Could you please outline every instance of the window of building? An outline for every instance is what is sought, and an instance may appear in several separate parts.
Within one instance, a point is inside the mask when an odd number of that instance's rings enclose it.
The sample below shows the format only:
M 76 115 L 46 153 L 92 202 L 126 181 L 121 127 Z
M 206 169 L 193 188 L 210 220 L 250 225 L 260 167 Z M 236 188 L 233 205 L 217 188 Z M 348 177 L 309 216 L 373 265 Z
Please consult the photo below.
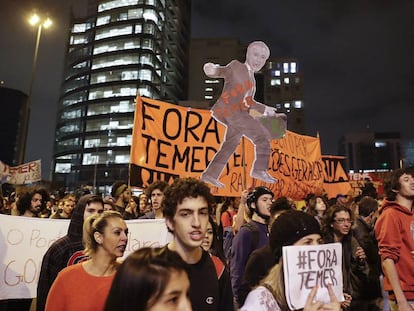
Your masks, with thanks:
M 289 102 L 285 102 L 287 103 L 284 103 L 284 108 L 290 108 L 291 104 Z
M 128 20 L 128 13 L 126 12 L 121 12 L 119 15 L 118 21 L 119 19 L 119 21 Z
M 143 86 L 145 87 L 140 87 L 138 90 L 138 94 L 142 96 L 145 96 L 151 98 L 153 93 L 149 86 Z
M 124 153 L 126 154 L 119 154 L 115 156 L 115 163 L 120 164 L 129 163 L 130 159 L 130 154 L 128 153 Z
M 136 26 L 135 24 L 135 33 L 138 34 L 142 33 L 142 25 L 141 24 L 137 24 Z
M 283 63 L 283 72 L 285 73 L 289 73 L 289 63 Z
M 106 24 L 108 24 L 110 21 L 110 15 L 105 15 L 103 16 L 99 16 L 97 19 L 96 26 L 100 26 Z
M 76 109 L 74 110 L 68 110 L 63 112 L 61 116 L 61 119 L 64 120 L 76 119 L 81 117 L 81 109 Z
M 212 80 L 210 79 L 206 79 L 205 82 L 207 84 L 215 84 L 220 83 L 220 81 L 216 79 Z
M 156 10 L 150 9 L 145 9 L 143 13 L 143 16 L 145 20 L 151 20 L 155 22 L 156 23 L 158 23 L 158 17 L 155 11 Z
M 72 32 L 75 33 L 85 32 L 87 28 L 86 25 L 86 23 L 83 23 L 79 24 L 74 24 L 73 29 L 72 27 Z
M 128 19 L 137 19 L 142 17 L 143 10 L 141 9 L 129 9 L 128 12 Z
M 375 141 L 375 147 L 378 148 L 383 148 L 387 146 L 387 143 L 383 141 Z
M 293 104 L 294 108 L 298 109 L 303 108 L 303 104 L 302 101 L 298 100 L 296 102 L 295 100 Z
M 289 77 L 285 77 L 283 81 L 284 81 L 284 84 L 289 84 L 290 80 L 290 78 Z
M 126 26 L 122 26 L 106 29 L 104 29 L 96 32 L 95 39 L 96 40 L 113 37 L 119 37 L 117 36 L 132 34 L 132 26 L 130 25 L 124 25 Z
M 136 80 L 138 77 L 138 71 L 136 70 L 131 70 L 129 71 L 123 71 L 121 75 L 121 79 L 124 80 Z
M 70 40 L 70 44 L 73 45 L 82 44 L 87 43 L 87 40 L 86 36 L 78 35 L 75 35 L 71 36 Z
M 139 70 L 139 79 L 149 81 L 153 80 L 152 79 L 152 72 L 148 69 L 143 69 Z
M 85 61 L 81 63 L 79 63 L 73 66 L 73 68 L 82 68 L 87 67 L 87 62 Z
M 143 45 L 142 43 L 143 48 L 147 48 L 148 49 L 153 50 L 154 46 L 154 41 L 151 39 L 143 39 Z
M 95 59 L 92 65 L 92 70 L 102 68 L 117 66 L 133 64 L 138 64 L 139 62 L 138 58 L 136 56 L 132 55 L 119 56 L 115 56 L 111 55 L 113 56 L 108 56 Z
M 67 174 L 65 173 L 70 173 L 71 169 L 71 163 L 56 163 L 55 168 L 55 172 L 58 173 L 62 173 Z
M 99 138 L 95 138 L 93 139 L 85 139 L 84 144 L 84 148 L 92 148 L 100 146 L 100 142 L 101 143 Z
M 292 73 L 296 73 L 297 71 L 297 66 L 296 62 L 291 62 L 290 65 L 290 72 Z
M 94 155 L 91 153 L 85 153 L 83 156 L 83 158 L 82 165 L 86 165 L 99 164 L 99 155 Z
M 144 25 L 144 33 L 149 34 L 154 34 L 155 32 L 155 28 L 153 24 L 150 24 L 148 23 Z
M 98 6 L 98 12 L 106 11 L 107 10 L 111 10 L 111 9 L 120 7 L 133 5 L 138 4 L 138 0 L 112 0 L 114 1 L 109 1 L 102 3 L 101 2 Z
M 278 77 L 278 79 L 271 79 L 270 84 L 272 85 L 270 86 L 281 85 L 281 81 Z

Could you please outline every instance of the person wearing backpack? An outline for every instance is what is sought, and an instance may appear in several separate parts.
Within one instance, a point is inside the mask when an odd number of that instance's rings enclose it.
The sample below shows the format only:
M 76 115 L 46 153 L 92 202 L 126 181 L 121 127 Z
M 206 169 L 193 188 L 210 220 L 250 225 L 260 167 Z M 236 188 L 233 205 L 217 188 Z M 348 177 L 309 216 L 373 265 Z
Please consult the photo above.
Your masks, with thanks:
M 233 219 L 237 212 L 237 206 L 240 199 L 235 197 L 226 197 L 221 209 L 221 215 L 220 220 L 219 231 L 222 235 L 223 245 L 223 250 L 226 261 L 228 262 L 230 258 L 232 241 L 234 237 L 233 229 L 232 224 L 233 226 Z
M 270 218 L 270 211 L 274 194 L 269 188 L 261 186 L 256 188 L 248 194 L 247 201 L 247 205 L 252 214 L 251 220 L 241 226 L 238 232 L 235 236 L 232 243 L 232 248 L 230 262 L 230 272 L 232 288 L 236 303 L 239 304 L 238 298 L 237 294 L 238 294 L 247 261 L 250 255 L 254 250 L 265 246 L 268 242 L 269 233 L 268 226 Z

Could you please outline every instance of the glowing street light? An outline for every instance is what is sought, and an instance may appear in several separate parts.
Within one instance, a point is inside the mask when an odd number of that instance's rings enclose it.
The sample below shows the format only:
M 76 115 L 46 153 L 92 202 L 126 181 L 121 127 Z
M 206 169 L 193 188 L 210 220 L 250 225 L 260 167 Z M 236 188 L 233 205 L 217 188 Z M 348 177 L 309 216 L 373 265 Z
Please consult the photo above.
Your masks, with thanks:
M 32 69 L 32 73 L 30 82 L 29 93 L 29 101 L 30 99 L 32 94 L 32 90 L 37 63 L 38 52 L 40 40 L 42 29 L 43 28 L 47 29 L 48 28 L 53 24 L 52 20 L 48 17 L 44 19 L 42 19 L 35 13 L 29 17 L 29 22 L 32 26 L 36 26 L 38 27 L 37 31 L 37 35 L 35 48 L 33 62 Z
M 48 17 L 42 18 L 35 13 L 30 16 L 28 20 L 29 24 L 33 26 L 33 27 L 37 27 L 37 32 L 36 41 L 33 59 L 32 69 L 30 83 L 29 87 L 28 98 L 25 111 L 25 118 L 26 122 L 25 123 L 23 148 L 19 157 L 19 162 L 23 163 L 24 159 L 25 152 L 28 133 L 30 116 L 30 105 L 32 97 L 32 93 L 35 75 L 37 64 L 38 53 L 40 40 L 42 31 L 43 28 L 47 29 L 53 24 L 52 20 Z

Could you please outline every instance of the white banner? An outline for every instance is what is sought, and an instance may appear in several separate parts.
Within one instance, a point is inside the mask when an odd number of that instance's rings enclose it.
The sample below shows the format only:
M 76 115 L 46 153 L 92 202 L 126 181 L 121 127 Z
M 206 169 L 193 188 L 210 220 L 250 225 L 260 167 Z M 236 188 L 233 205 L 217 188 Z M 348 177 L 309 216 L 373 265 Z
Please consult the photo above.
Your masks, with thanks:
M 40 181 L 41 179 L 41 160 L 37 160 L 35 161 L 29 162 L 18 166 L 12 167 L 0 161 L 0 179 L 1 183 L 7 183 L 17 185 L 22 185 Z
M 313 287 L 317 285 L 318 289 L 315 300 L 326 303 L 331 302 L 327 288 L 330 283 L 333 287 L 335 294 L 339 301 L 344 301 L 343 292 L 342 263 L 342 245 L 339 243 L 331 243 L 329 244 L 297 246 L 289 246 L 283 247 L 283 259 L 284 269 L 285 291 L 287 301 L 290 309 L 293 310 L 302 309 L 305 305 L 308 297 Z
M 36 294 L 37 285 L 43 256 L 51 244 L 62 236 L 66 235 L 70 220 L 48 219 L 34 218 L 19 216 L 0 215 L 0 300 L 18 298 L 34 298 Z M 142 247 L 153 247 L 162 246 L 171 240 L 171 235 L 168 231 L 163 219 L 157 220 L 130 220 L 126 221 L 129 231 L 129 238 L 127 247 L 124 258 L 132 252 Z

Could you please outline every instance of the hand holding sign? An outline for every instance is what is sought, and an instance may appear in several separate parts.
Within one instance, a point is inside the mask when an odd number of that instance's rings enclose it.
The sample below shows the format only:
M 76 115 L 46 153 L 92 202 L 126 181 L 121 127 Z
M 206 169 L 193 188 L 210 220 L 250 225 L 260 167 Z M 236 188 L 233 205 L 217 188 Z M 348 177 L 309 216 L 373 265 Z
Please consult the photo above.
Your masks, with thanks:
M 336 310 L 337 296 L 342 302 L 344 299 L 343 295 L 342 266 L 342 248 L 340 243 L 322 244 L 321 245 L 287 246 L 283 248 L 284 275 L 286 284 L 285 289 L 286 298 L 290 309 L 294 310 L 306 307 L 305 310 Z M 333 309 L 324 309 L 329 308 Z
M 330 299 L 330 303 L 323 304 L 322 302 L 318 301 L 314 301 L 318 288 L 318 286 L 315 286 L 312 290 L 307 299 L 307 301 L 303 311 L 325 310 L 326 311 L 340 311 L 341 309 L 341 305 L 336 296 L 334 292 L 333 288 L 331 284 L 329 284 L 328 287 L 328 291 Z

